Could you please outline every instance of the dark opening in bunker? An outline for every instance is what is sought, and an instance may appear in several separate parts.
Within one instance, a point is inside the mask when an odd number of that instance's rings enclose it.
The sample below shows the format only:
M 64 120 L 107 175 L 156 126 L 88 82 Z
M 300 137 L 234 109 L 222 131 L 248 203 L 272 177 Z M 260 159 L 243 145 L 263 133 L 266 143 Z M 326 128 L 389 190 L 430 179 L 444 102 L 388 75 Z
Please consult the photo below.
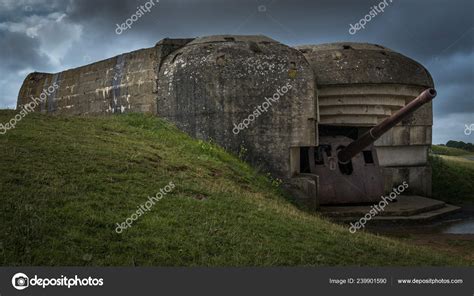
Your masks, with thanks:
M 370 151 L 363 151 L 363 155 L 365 163 L 368 164 L 373 164 L 374 162 L 372 151 L 368 150 Z
M 309 173 L 311 172 L 310 168 L 309 157 L 309 147 L 300 147 L 300 172 L 303 173 Z
M 325 157 L 331 157 L 331 145 L 321 145 L 317 147 L 300 147 L 300 173 L 312 173 L 311 166 L 318 165 L 325 165 Z M 313 162 L 313 164 L 310 163 Z

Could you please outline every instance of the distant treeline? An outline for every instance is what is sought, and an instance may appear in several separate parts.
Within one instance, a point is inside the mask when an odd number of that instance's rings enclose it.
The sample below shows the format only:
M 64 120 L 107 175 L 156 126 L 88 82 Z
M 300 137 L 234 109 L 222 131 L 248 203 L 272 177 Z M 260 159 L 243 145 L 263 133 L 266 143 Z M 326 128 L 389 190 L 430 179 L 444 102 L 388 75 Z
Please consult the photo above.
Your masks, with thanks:
M 466 143 L 462 141 L 455 141 L 451 140 L 447 142 L 445 146 L 454 148 L 463 149 L 472 152 L 474 152 L 474 145 L 471 143 Z

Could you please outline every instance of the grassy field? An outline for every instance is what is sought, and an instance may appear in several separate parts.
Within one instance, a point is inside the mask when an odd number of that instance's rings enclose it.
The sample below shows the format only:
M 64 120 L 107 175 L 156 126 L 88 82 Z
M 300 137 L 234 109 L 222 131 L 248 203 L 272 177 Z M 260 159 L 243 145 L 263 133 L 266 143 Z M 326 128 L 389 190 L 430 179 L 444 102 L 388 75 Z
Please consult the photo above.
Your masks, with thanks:
M 87 118 L 79 117 L 52 117 L 31 113 L 5 135 L 0 135 L 0 166 L 2 170 L 0 177 L 0 265 L 91 266 L 310 266 L 320 265 L 341 266 L 453 266 L 474 264 L 455 255 L 361 232 L 350 234 L 348 230 L 309 213 L 302 212 L 289 202 L 271 180 L 217 146 L 190 138 L 172 126 L 152 116 L 138 115 Z M 170 181 L 177 187 L 121 234 L 115 232 L 116 224 L 131 216 L 150 195 L 154 195 Z M 0 122 L 4 123 L 14 116 L 14 111 L 0 111 Z
M 433 169 L 433 198 L 457 204 L 470 203 L 474 203 L 474 162 L 472 158 L 474 154 L 464 150 L 442 146 L 438 146 L 432 145 L 432 151 L 437 154 L 431 156 L 431 162 Z
M 434 145 L 432 145 L 432 150 L 433 154 L 443 155 L 448 156 L 464 156 L 469 155 L 474 156 L 474 153 L 461 149 L 444 146 Z

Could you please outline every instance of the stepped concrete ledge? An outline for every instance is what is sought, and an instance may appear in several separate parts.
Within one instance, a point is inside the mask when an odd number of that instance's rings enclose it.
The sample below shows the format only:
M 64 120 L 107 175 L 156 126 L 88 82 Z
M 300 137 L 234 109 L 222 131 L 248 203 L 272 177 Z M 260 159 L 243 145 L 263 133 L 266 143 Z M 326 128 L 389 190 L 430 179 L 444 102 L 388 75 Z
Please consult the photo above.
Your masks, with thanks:
M 459 207 L 446 204 L 445 202 L 420 196 L 406 196 L 402 195 L 398 197 L 396 202 L 391 202 L 380 212 L 371 219 L 371 221 L 386 222 L 426 222 L 434 220 L 456 212 L 461 209 Z M 358 206 L 321 206 L 319 210 L 322 215 L 339 222 L 357 221 L 372 210 L 372 205 L 360 205 Z

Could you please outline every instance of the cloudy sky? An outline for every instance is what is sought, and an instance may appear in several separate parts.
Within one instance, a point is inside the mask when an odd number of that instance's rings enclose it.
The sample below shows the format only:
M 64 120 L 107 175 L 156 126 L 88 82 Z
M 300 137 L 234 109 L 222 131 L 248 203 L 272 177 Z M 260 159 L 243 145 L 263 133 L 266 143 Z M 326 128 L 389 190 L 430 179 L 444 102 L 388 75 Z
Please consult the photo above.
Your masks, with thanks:
M 119 35 L 115 33 L 116 24 L 121 24 L 137 10 L 137 6 L 145 4 L 147 0 L 0 0 L 0 108 L 14 108 L 21 83 L 29 72 L 56 72 L 100 60 L 133 50 L 152 46 L 161 39 L 167 37 L 192 37 L 216 34 L 263 34 L 289 45 L 310 44 L 341 41 L 378 43 L 409 56 L 425 65 L 433 75 L 438 93 L 434 105 L 435 125 L 433 131 L 433 143 L 444 143 L 450 139 L 473 142 L 474 132 L 469 136 L 465 135 L 465 126 L 474 123 L 474 10 L 474 0 L 391 0 L 386 0 L 389 5 L 369 22 L 364 29 L 353 35 L 348 34 L 349 24 L 354 24 L 367 14 L 372 6 L 380 4 L 380 0 L 214 0 L 161 0 L 126 31 Z

